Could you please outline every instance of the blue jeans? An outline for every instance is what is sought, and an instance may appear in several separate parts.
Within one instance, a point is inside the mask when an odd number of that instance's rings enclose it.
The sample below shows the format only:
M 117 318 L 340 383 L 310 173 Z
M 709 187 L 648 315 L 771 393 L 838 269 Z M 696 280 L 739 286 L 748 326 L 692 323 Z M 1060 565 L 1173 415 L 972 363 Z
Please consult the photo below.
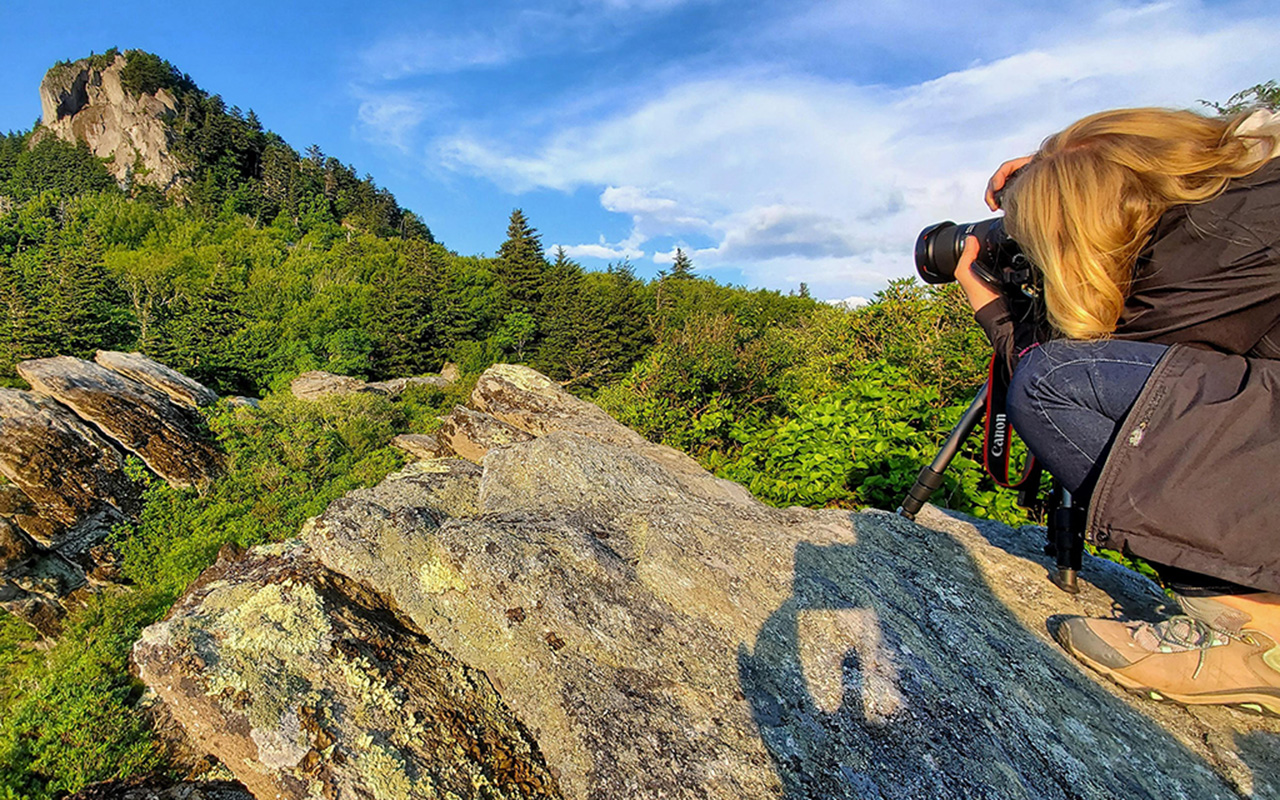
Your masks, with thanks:
M 1167 346 L 1153 343 L 1112 340 L 1092 341 L 1054 340 L 1033 349 L 1024 356 L 1015 369 L 1007 399 L 1009 419 L 1032 453 L 1069 491 L 1083 499 L 1090 493 L 1117 431 Z

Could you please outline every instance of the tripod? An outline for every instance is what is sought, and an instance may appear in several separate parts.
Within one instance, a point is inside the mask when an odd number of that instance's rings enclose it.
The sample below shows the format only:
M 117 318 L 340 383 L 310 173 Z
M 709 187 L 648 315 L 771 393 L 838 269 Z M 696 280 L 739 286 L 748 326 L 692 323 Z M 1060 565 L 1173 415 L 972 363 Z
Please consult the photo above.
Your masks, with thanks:
M 1084 509 L 1075 505 L 1071 494 L 1055 478 L 1047 498 L 1039 499 L 1039 467 L 1019 490 L 1018 504 L 1025 508 L 1042 507 L 1047 513 L 1047 540 L 1044 554 L 1055 557 L 1056 567 L 1048 578 L 1063 591 L 1073 594 L 1079 593 L 1078 574 L 1082 566 L 1085 520 Z M 946 440 L 931 463 L 923 467 L 896 513 L 914 522 L 917 513 L 943 483 L 943 475 L 963 443 L 985 417 L 989 384 L 984 384 Z

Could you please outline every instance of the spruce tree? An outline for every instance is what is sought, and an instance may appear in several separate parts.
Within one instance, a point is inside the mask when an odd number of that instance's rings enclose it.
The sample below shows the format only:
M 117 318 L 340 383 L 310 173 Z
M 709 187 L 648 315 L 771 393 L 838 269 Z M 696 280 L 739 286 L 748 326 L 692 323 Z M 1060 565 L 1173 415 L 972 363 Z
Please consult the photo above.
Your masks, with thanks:
M 500 247 L 496 266 L 499 277 L 507 289 L 509 310 L 520 311 L 530 311 L 536 309 L 541 298 L 547 267 L 539 235 L 529 224 L 521 209 L 514 209 L 510 217 L 507 240 Z
M 583 291 L 583 273 L 581 267 L 567 257 L 563 247 L 559 247 L 547 272 L 542 300 L 539 310 L 540 329 L 543 337 L 534 361 L 536 367 L 555 379 L 571 379 L 579 377 L 590 369 L 586 359 L 587 318 L 591 310 Z
M 674 260 L 670 271 L 668 277 L 674 280 L 686 280 L 694 278 L 694 268 L 691 260 L 682 248 L 676 247 Z

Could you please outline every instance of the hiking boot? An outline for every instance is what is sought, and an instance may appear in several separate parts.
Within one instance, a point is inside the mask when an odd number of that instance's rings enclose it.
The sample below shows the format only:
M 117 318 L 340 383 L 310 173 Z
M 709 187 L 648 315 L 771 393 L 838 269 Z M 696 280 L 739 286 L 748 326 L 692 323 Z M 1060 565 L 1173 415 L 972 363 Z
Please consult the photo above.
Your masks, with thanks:
M 1062 646 L 1080 661 L 1129 690 L 1160 700 L 1167 700 L 1188 705 L 1234 705 L 1262 714 L 1280 716 L 1280 644 L 1272 637 L 1255 630 L 1242 629 L 1229 633 L 1192 616 L 1179 615 L 1159 623 L 1127 622 L 1079 617 L 1066 618 L 1055 635 Z

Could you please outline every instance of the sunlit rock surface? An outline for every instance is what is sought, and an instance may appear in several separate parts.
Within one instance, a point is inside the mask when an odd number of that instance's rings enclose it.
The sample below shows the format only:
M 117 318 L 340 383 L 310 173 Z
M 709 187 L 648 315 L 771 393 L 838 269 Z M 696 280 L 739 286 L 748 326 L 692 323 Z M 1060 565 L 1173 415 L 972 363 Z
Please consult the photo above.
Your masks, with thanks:
M 198 426 L 193 404 L 216 395 L 195 382 L 139 354 L 98 353 L 111 368 L 69 357 L 24 362 L 17 367 L 35 391 L 0 389 L 0 472 L 10 483 L 0 487 L 0 606 L 50 638 L 58 636 L 64 614 L 99 586 L 120 580 L 118 556 L 105 540 L 114 526 L 135 516 L 142 508 L 142 486 L 130 478 L 125 468 L 127 453 L 134 452 L 161 476 L 178 486 L 206 485 L 221 467 L 221 455 Z M 175 395 L 188 401 L 185 407 L 170 401 Z
M 1045 620 L 1061 614 L 1151 614 L 1159 600 L 1149 582 L 1091 558 L 1080 597 L 1065 596 L 1047 581 L 1040 531 L 965 521 L 929 509 L 919 525 L 885 513 L 775 509 L 697 468 L 688 458 L 643 440 L 532 371 L 504 365 L 482 377 L 472 403 L 539 438 L 490 449 L 479 466 L 460 460 L 423 461 L 342 499 L 306 526 L 300 541 L 250 551 L 241 561 L 220 561 L 134 649 L 141 673 L 193 735 L 261 797 L 303 797 L 345 774 L 371 796 L 431 797 L 446 778 L 457 797 L 560 796 L 575 798 L 1165 798 L 1266 797 L 1278 794 L 1278 722 L 1223 709 L 1183 709 L 1125 695 L 1075 665 L 1051 640 Z M 391 718 L 375 698 L 390 696 L 401 713 Z M 370 757 L 377 761 L 356 778 L 351 764 Z M 317 711 L 317 698 L 337 698 L 329 715 Z
M 102 431 L 125 450 L 137 456 L 153 471 L 177 488 L 205 487 L 223 470 L 222 455 L 199 428 L 197 418 L 187 409 L 175 404 L 164 394 L 146 385 L 97 364 L 66 356 L 20 362 L 16 367 L 18 374 L 38 392 L 53 398 Z
M 195 408 L 210 405 L 218 399 L 218 395 L 210 389 L 172 369 L 140 354 L 98 350 L 93 358 L 97 364 L 163 393 L 174 403 L 189 408 Z
M 95 66 L 87 59 L 56 66 L 48 71 L 41 83 L 42 127 L 37 133 L 47 130 L 68 143 L 84 142 L 95 156 L 106 160 L 107 169 L 122 185 L 132 181 L 147 184 L 166 191 L 177 186 L 181 178 L 181 166 L 170 151 L 173 135 L 171 123 L 177 111 L 177 100 L 168 90 L 161 88 L 153 93 L 131 94 L 121 84 L 121 73 L 127 62 L 125 55 L 119 55 L 107 65 Z

